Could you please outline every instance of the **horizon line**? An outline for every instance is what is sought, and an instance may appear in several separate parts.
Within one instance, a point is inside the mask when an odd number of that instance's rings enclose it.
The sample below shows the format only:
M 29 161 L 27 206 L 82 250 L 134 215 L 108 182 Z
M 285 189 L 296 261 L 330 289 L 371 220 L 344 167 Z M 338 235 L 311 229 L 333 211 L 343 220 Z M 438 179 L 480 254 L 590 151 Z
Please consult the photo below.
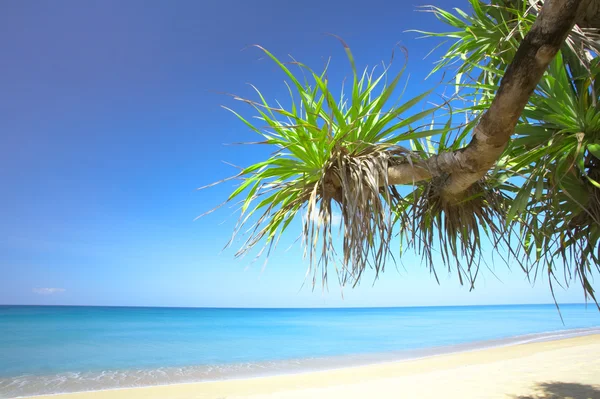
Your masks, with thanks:
M 229 310 L 319 310 L 358 309 L 388 309 L 411 308 L 429 308 L 474 307 L 489 307 L 512 306 L 556 306 L 558 307 L 568 305 L 586 305 L 590 304 L 594 307 L 594 303 L 582 302 L 570 302 L 568 303 L 530 303 L 508 304 L 486 304 L 464 305 L 420 305 L 398 306 L 366 306 L 344 307 L 340 306 L 336 307 L 230 307 L 208 306 L 177 306 L 143 305 L 79 305 L 57 304 L 0 304 L 0 307 L 7 307 L 11 306 L 16 307 L 86 307 L 109 308 L 142 308 L 185 309 Z

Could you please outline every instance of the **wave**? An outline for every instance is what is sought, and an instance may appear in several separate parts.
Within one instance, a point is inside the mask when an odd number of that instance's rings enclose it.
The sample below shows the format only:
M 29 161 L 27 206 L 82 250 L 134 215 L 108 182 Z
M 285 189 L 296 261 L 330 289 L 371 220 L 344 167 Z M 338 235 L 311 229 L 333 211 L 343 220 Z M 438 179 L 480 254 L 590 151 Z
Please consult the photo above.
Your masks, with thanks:
M 492 340 L 410 350 L 313 358 L 241 363 L 145 369 L 111 370 L 92 372 L 68 372 L 51 375 L 24 375 L 0 379 L 0 398 L 15 398 L 54 394 L 104 390 L 150 386 L 216 381 L 233 379 L 256 378 L 284 374 L 291 374 L 390 362 L 410 360 L 432 356 L 490 348 L 556 340 L 600 333 L 600 327 L 592 327 L 522 335 Z

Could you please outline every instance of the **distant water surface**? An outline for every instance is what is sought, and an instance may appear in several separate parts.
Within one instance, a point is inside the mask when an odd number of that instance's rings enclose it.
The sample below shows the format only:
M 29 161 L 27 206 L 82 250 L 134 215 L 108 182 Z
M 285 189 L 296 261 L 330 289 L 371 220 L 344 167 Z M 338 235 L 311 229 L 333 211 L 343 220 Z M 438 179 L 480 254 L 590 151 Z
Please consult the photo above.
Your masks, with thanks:
M 0 306 L 0 397 L 7 398 L 40 394 L 245 377 L 302 371 L 417 357 L 439 353 L 512 343 L 549 339 L 600 332 L 600 313 L 593 305 L 561 305 L 564 326 L 554 305 L 512 305 L 504 306 L 327 309 L 234 309 Z

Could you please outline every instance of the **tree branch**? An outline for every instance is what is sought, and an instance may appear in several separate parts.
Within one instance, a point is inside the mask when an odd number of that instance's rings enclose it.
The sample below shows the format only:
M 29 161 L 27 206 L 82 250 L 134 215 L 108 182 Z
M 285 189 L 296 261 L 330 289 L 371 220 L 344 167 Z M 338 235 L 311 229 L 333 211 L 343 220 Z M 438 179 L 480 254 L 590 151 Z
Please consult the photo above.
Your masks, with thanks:
M 445 152 L 435 155 L 419 164 L 404 164 L 388 167 L 388 181 L 392 184 L 408 184 L 436 177 L 442 177 L 446 179 L 442 186 L 440 195 L 450 199 L 455 198 L 484 176 L 500 157 L 509 142 L 519 118 L 530 97 L 546 69 L 558 51 L 573 27 L 582 7 L 587 5 L 587 0 L 547 0 L 532 27 L 521 43 L 511 63 L 507 68 L 496 95 L 489 109 L 484 113 L 475 129 L 471 142 L 465 147 L 457 151 Z

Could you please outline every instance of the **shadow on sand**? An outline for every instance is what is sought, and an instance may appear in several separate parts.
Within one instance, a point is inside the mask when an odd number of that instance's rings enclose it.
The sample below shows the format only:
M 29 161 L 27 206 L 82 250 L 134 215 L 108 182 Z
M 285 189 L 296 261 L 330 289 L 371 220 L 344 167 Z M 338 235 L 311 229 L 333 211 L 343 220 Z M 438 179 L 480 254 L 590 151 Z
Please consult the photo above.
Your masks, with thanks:
M 536 394 L 532 395 L 520 396 L 521 395 L 511 396 L 515 399 L 563 399 L 567 398 L 574 399 L 600 399 L 600 386 L 595 386 L 576 383 L 556 382 L 545 382 L 536 384 L 535 388 Z

